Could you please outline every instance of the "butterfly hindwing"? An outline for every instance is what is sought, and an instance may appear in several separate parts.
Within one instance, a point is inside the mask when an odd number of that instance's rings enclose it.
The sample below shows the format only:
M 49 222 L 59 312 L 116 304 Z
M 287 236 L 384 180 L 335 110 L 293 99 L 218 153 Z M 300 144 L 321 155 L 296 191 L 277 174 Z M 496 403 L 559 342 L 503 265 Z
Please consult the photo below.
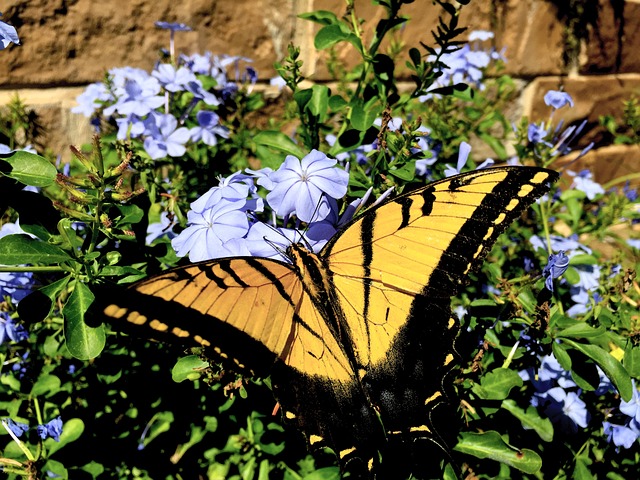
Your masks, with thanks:
M 442 446 L 444 442 L 434 426 L 435 409 L 445 404 L 449 389 L 444 379 L 454 362 L 457 322 L 451 317 L 450 300 L 465 283 L 468 273 L 478 268 L 500 233 L 543 193 L 558 174 L 538 168 L 501 167 L 457 175 L 387 201 L 359 215 L 327 243 L 318 256 L 297 244 L 287 250 L 292 264 L 253 257 L 220 259 L 175 269 L 135 285 L 105 309 L 105 315 L 204 346 L 239 370 L 271 375 L 275 395 L 287 421 L 303 430 L 311 446 L 330 445 L 344 464 L 353 460 L 383 477 L 387 465 L 403 464 L 422 461 L 414 440 L 425 439 Z

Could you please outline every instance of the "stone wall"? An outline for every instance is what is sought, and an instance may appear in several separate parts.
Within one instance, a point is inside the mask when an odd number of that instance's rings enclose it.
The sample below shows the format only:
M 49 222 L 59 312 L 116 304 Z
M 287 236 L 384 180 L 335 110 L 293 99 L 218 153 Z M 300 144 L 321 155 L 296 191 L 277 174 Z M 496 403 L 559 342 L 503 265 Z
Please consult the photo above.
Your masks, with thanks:
M 250 57 L 265 84 L 274 73 L 272 65 L 284 55 L 288 42 L 300 45 L 307 75 L 316 82 L 328 81 L 325 53 L 313 50 L 314 24 L 297 18 L 298 13 L 320 9 L 344 14 L 345 0 L 188 0 L 180 2 L 168 0 L 28 0 L 6 0 L 2 6 L 3 20 L 17 28 L 22 44 L 0 52 L 0 104 L 4 104 L 16 93 L 41 114 L 49 133 L 45 143 L 62 153 L 70 143 L 86 143 L 91 131 L 84 118 L 68 112 L 82 86 L 101 79 L 108 68 L 127 65 L 151 69 L 159 50 L 168 46 L 170 33 L 153 27 L 156 19 L 191 25 L 194 31 L 177 33 L 176 48 L 186 53 L 210 51 Z M 585 10 L 576 27 L 576 17 L 566 13 L 567 0 L 473 0 L 462 12 L 460 25 L 475 29 L 493 30 L 496 34 L 495 46 L 506 48 L 507 72 L 522 81 L 520 103 L 513 108 L 516 115 L 524 114 L 533 119 L 543 119 L 549 114 L 541 99 L 547 89 L 562 87 L 576 99 L 576 108 L 561 111 L 568 122 L 586 117 L 589 121 L 585 139 L 598 139 L 598 116 L 607 113 L 621 116 L 622 102 L 633 92 L 640 93 L 640 1 L 602 0 L 583 2 Z M 421 41 L 431 43 L 431 31 L 436 24 L 440 9 L 429 0 L 416 0 L 403 10 L 412 20 L 398 35 L 411 47 Z M 356 13 L 367 20 L 366 26 L 373 26 L 381 11 L 368 0 L 356 0 Z M 349 63 L 354 56 L 348 45 L 337 51 L 338 57 Z M 566 36 L 570 24 L 577 35 Z

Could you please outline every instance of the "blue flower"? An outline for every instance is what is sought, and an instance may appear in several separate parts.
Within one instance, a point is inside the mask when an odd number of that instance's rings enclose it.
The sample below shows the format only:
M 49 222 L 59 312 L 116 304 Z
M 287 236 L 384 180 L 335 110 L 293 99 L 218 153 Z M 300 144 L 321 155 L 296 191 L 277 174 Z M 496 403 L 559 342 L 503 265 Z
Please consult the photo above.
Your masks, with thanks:
M 250 253 L 240 240 L 246 235 L 249 229 L 249 222 L 245 210 L 247 203 L 247 199 L 233 200 L 221 198 L 217 203 L 201 212 L 190 210 L 187 215 L 188 227 L 172 240 L 172 245 L 179 257 L 189 254 L 189 259 L 193 262 L 228 256 L 250 255 Z
M 544 268 L 542 274 L 546 279 L 545 284 L 546 288 L 552 292 L 554 291 L 553 279 L 558 278 L 566 271 L 569 265 L 569 259 L 563 250 L 558 253 L 549 255 L 549 263 Z
M 171 32 L 180 31 L 191 31 L 192 28 L 185 24 L 181 23 L 161 21 L 156 21 L 155 26 L 162 29 L 170 30 Z
M 87 117 L 91 117 L 95 112 L 99 108 L 106 102 L 113 99 L 113 97 L 102 82 L 96 82 L 98 83 L 93 83 L 87 86 L 83 93 L 76 97 L 76 102 L 79 104 L 71 109 L 72 112 L 81 114 Z
M 29 427 L 28 425 L 23 423 L 14 421 L 10 418 L 1 420 L 6 428 L 10 429 L 13 434 L 17 437 L 21 437 L 25 433 L 28 431 Z
M 150 135 L 144 140 L 144 147 L 146 151 L 152 159 L 159 159 L 167 156 L 176 157 L 182 156 L 186 151 L 185 144 L 190 140 L 190 131 L 185 127 L 177 128 L 177 120 L 172 114 L 160 114 L 149 117 L 149 121 L 145 123 L 149 131 Z
M 574 392 L 566 392 L 562 387 L 554 387 L 547 392 L 547 398 L 550 402 L 545 409 L 545 412 L 554 423 L 559 423 L 565 430 L 569 430 L 573 433 L 577 432 L 577 427 L 586 428 L 590 418 L 585 402 L 581 400 L 578 394 Z
M 191 128 L 190 131 L 192 141 L 195 142 L 202 140 L 206 145 L 213 146 L 217 145 L 218 137 L 225 138 L 229 138 L 229 130 L 219 124 L 219 116 L 215 113 L 210 111 L 202 110 L 197 113 L 196 117 L 200 126 Z
M 640 250 L 640 239 L 627 239 L 627 244 L 633 248 Z
M 546 93 L 544 97 L 544 101 L 546 105 L 550 106 L 556 110 L 568 104 L 573 107 L 574 103 L 572 97 L 566 92 L 551 90 Z
M 20 45 L 19 37 L 18 37 L 16 29 L 12 26 L 4 22 L 0 21 L 0 51 L 8 47 L 11 42 L 17 45 Z M 0 16 L 2 16 L 1 12 Z
M 49 437 L 53 438 L 58 443 L 63 429 L 63 423 L 60 416 L 58 416 L 46 424 L 37 426 L 37 432 L 41 439 L 44 440 Z
M 4 343 L 7 339 L 14 342 L 19 342 L 28 339 L 29 335 L 24 326 L 15 323 L 8 313 L 4 312 L 0 312 L 0 344 Z
M 152 76 L 158 79 L 160 83 L 167 91 L 174 92 L 183 91 L 188 83 L 196 80 L 195 74 L 185 67 L 180 67 L 176 69 L 173 65 L 164 63 L 158 66 L 157 69 L 152 72 Z
M 541 122 L 540 125 L 534 124 L 536 123 L 531 123 L 528 127 L 527 134 L 528 140 L 533 143 L 544 143 L 549 146 L 553 146 L 544 140 L 549 132 L 545 127 L 544 122 Z
M 331 210 L 327 196 L 338 200 L 346 194 L 349 175 L 346 171 L 335 167 L 336 160 L 330 159 L 323 153 L 314 149 L 300 161 L 296 157 L 288 155 L 280 168 L 269 175 L 269 179 L 273 184 L 273 188 L 267 195 L 266 200 L 278 216 L 285 217 L 295 212 L 298 219 L 306 222 L 319 221 L 327 217 Z
M 137 75 L 131 78 L 126 78 L 123 86 L 114 89 L 117 99 L 116 103 L 104 109 L 104 115 L 109 116 L 116 111 L 122 115 L 127 115 L 134 114 L 140 117 L 146 116 L 153 110 L 164 104 L 164 98 L 159 95 L 161 88 L 160 84 L 156 78 L 150 77 L 144 71 L 142 75 Z
M 603 424 L 603 431 L 606 436 L 609 443 L 613 443 L 617 447 L 623 447 L 627 449 L 631 448 L 638 438 L 638 433 L 628 426 L 614 424 L 605 421 Z
M 638 390 L 635 385 L 635 380 L 632 380 L 633 390 L 633 394 L 632 398 L 628 402 L 621 399 L 620 410 L 621 412 L 626 415 L 640 424 L 640 394 Z
M 146 244 L 149 245 L 155 240 L 164 236 L 172 240 L 176 235 L 173 229 L 173 222 L 170 218 L 168 212 L 165 211 L 160 214 L 160 222 L 152 223 L 149 224 L 147 229 Z
M 592 173 L 588 170 L 585 169 L 578 173 L 571 171 L 566 171 L 569 175 L 574 177 L 573 187 L 578 190 L 584 192 L 589 200 L 594 200 L 596 195 L 605 193 L 604 188 L 596 182 L 592 180 Z
M 249 175 L 239 171 L 225 178 L 220 178 L 218 186 L 213 187 L 190 205 L 191 209 L 197 212 L 201 212 L 216 205 L 221 199 L 234 200 L 246 200 L 248 196 L 252 197 L 251 203 L 247 204 L 245 210 L 250 210 L 256 212 L 263 212 L 263 200 L 257 196 L 257 189 L 254 183 L 254 178 L 260 178 L 262 174 L 261 170 Z M 270 169 L 262 169 L 270 171 Z
M 449 177 L 460 173 L 462 169 L 466 164 L 472 147 L 468 143 L 463 141 L 460 145 L 458 157 L 457 164 L 455 168 L 448 164 L 447 163 L 444 172 L 445 176 Z

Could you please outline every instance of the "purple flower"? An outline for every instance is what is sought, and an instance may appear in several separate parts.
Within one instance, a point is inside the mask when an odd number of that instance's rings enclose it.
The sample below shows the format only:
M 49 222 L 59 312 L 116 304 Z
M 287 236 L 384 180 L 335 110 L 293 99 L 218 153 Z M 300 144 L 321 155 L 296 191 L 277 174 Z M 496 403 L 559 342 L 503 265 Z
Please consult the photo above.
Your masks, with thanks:
M 14 342 L 19 342 L 28 339 L 29 335 L 25 328 L 21 325 L 15 323 L 8 313 L 4 312 L 0 312 L 0 344 L 4 343 L 7 339 Z
M 460 145 L 458 158 L 457 162 L 457 166 L 455 168 L 448 164 L 446 166 L 444 173 L 446 177 L 449 177 L 460 173 L 462 169 L 466 164 L 471 150 L 471 146 L 466 142 L 462 141 Z
M 111 94 L 102 82 L 96 82 L 98 83 L 93 83 L 87 86 L 83 93 L 76 97 L 77 105 L 71 109 L 72 112 L 81 114 L 87 117 L 91 117 L 95 112 L 99 108 L 106 102 L 113 99 Z
M 564 430 L 568 430 L 573 433 L 577 432 L 578 426 L 586 429 L 590 416 L 586 408 L 585 402 L 581 400 L 578 394 L 574 392 L 566 392 L 562 387 L 554 387 L 547 392 L 547 398 L 549 402 L 544 412 L 548 415 L 552 422 L 560 424 Z
M 632 380 L 633 390 L 633 394 L 632 398 L 628 402 L 621 399 L 620 410 L 621 412 L 626 415 L 640 424 L 640 395 L 638 390 L 635 385 L 635 380 Z
M 240 240 L 246 235 L 249 229 L 249 223 L 245 209 L 247 203 L 246 199 L 230 200 L 222 198 L 219 202 L 201 212 L 190 210 L 187 215 L 189 226 L 172 240 L 172 245 L 179 257 L 189 254 L 189 259 L 193 262 L 228 256 L 250 255 L 249 251 Z
M 212 207 L 219 203 L 221 199 L 234 200 L 246 200 L 248 196 L 254 197 L 245 209 L 257 212 L 262 212 L 263 208 L 263 202 L 261 198 L 257 197 L 257 189 L 254 183 L 254 178 L 259 175 L 248 175 L 239 171 L 225 178 L 221 178 L 218 186 L 213 187 L 190 205 L 191 209 L 200 213 L 207 209 Z
M 49 437 L 53 438 L 57 442 L 59 442 L 63 427 L 63 423 L 60 416 L 58 416 L 46 424 L 37 426 L 37 432 L 41 439 L 44 440 Z
M 11 42 L 17 45 L 20 45 L 19 37 L 18 37 L 16 29 L 12 26 L 4 22 L 0 21 L 0 51 L 8 47 Z M 0 16 L 2 16 L 1 12 Z
M 549 263 L 544 268 L 542 274 L 546 279 L 545 284 L 546 288 L 552 292 L 554 292 L 553 279 L 558 278 L 566 271 L 569 265 L 569 259 L 563 250 L 558 253 L 549 255 Z
M 196 80 L 195 74 L 185 67 L 179 67 L 177 70 L 173 65 L 164 63 L 158 66 L 157 69 L 152 72 L 152 76 L 158 79 L 160 83 L 167 91 L 176 92 L 185 90 L 188 83 Z
M 183 156 L 186 150 L 185 144 L 189 141 L 190 137 L 189 129 L 185 127 L 177 128 L 177 120 L 172 114 L 161 114 L 155 115 L 147 125 L 150 131 L 150 135 L 144 140 L 144 147 L 146 151 L 152 159 L 159 159 L 167 156 L 176 157 Z
M 540 125 L 534 124 L 536 123 L 531 123 L 528 127 L 527 136 L 529 141 L 533 143 L 539 143 L 543 142 L 549 131 L 545 127 L 544 122 L 541 122 Z M 546 142 L 543 143 L 552 146 Z
M 146 244 L 149 245 L 155 240 L 164 236 L 172 240 L 176 235 L 173 231 L 173 223 L 169 216 L 169 212 L 163 211 L 160 216 L 160 222 L 154 223 L 150 223 L 147 229 Z
M 191 138 L 193 142 L 201 141 L 207 145 L 212 146 L 217 145 L 218 137 L 225 138 L 229 138 L 229 130 L 219 124 L 219 116 L 215 113 L 210 111 L 202 110 L 198 112 L 196 116 L 199 126 L 190 129 Z
M 134 114 L 140 117 L 147 115 L 153 110 L 164 104 L 164 98 L 158 95 L 160 91 L 160 85 L 157 78 L 149 77 L 143 80 L 127 79 L 121 91 L 122 95 L 118 99 L 116 103 L 104 110 L 105 115 L 110 116 L 115 110 L 122 115 Z
M 544 101 L 546 105 L 550 106 L 556 110 L 568 104 L 573 108 L 574 104 L 572 97 L 566 92 L 550 90 L 546 93 L 544 97 Z
M 29 427 L 28 425 L 20 422 L 16 422 L 10 418 L 2 420 L 3 425 L 7 428 L 11 430 L 11 431 L 16 437 L 20 437 L 28 431 Z
M 221 104 L 220 100 L 213 94 L 204 89 L 200 81 L 196 79 L 191 81 L 186 84 L 185 89 L 189 92 L 193 94 L 196 99 L 204 101 L 207 105 L 212 106 L 216 106 Z
M 182 23 L 161 21 L 156 21 L 155 26 L 159 28 L 169 30 L 173 32 L 178 31 L 190 31 L 193 29 L 187 25 Z
M 269 175 L 269 179 L 273 184 L 273 190 L 267 194 L 267 201 L 277 215 L 284 217 L 295 212 L 297 218 L 305 222 L 319 221 L 327 217 L 331 210 L 328 197 L 339 199 L 346 194 L 349 175 L 346 171 L 334 167 L 336 160 L 330 159 L 323 153 L 314 149 L 300 161 L 296 157 L 288 155 L 278 170 Z
M 588 170 L 585 169 L 578 173 L 571 171 L 566 171 L 569 175 L 574 177 L 573 185 L 572 186 L 578 190 L 584 192 L 589 200 L 594 200 L 595 196 L 599 194 L 604 194 L 605 192 L 602 186 L 596 182 L 592 180 L 592 173 Z
M 617 447 L 624 447 L 626 450 L 632 447 L 638 438 L 638 433 L 628 426 L 613 424 L 605 421 L 603 424 L 603 431 L 606 436 L 609 443 L 613 443 Z

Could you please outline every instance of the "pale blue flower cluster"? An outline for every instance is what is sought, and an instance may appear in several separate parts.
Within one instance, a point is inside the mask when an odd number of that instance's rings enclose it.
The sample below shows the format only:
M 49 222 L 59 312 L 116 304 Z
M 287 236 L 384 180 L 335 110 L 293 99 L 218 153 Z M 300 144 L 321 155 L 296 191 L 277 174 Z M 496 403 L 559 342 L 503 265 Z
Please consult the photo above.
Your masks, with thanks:
M 561 120 L 554 128 L 552 122 L 555 111 L 565 106 L 573 107 L 574 103 L 572 98 L 567 92 L 551 90 L 544 95 L 544 103 L 552 109 L 548 120 L 537 123 L 530 123 L 527 129 L 527 137 L 533 149 L 534 154 L 540 158 L 544 157 L 542 152 L 548 152 L 549 157 L 556 157 L 562 155 L 566 155 L 572 151 L 571 145 L 575 142 L 587 123 L 586 119 L 578 125 L 573 125 L 563 130 L 564 122 Z M 583 156 L 594 147 L 594 143 L 592 142 L 579 152 L 578 156 L 572 161 L 575 161 Z
M 489 66 L 492 61 L 506 61 L 503 51 L 499 52 L 494 48 L 485 48 L 485 42 L 493 38 L 494 33 L 486 31 L 474 31 L 469 34 L 468 43 L 451 53 L 444 53 L 439 60 L 448 67 L 441 70 L 441 75 L 428 90 L 432 90 L 460 83 L 470 84 L 481 90 L 486 88 L 483 82 L 485 69 Z M 422 102 L 434 97 L 429 93 L 418 98 Z M 436 60 L 436 56 L 430 55 L 426 60 L 432 62 Z
M 317 252 L 333 236 L 339 227 L 351 217 L 362 200 L 355 201 L 340 218 L 337 200 L 346 195 L 349 176 L 345 170 L 336 166 L 337 161 L 316 150 L 312 151 L 300 160 L 289 155 L 276 171 L 266 168 L 256 171 L 238 172 L 220 181 L 220 185 L 212 188 L 192 204 L 188 216 L 188 227 L 171 240 L 178 256 L 188 255 L 191 262 L 230 256 L 254 256 L 285 259 L 283 253 L 292 242 L 302 242 Z M 265 199 L 258 195 L 258 187 L 262 187 L 268 192 Z M 269 219 L 268 223 L 259 220 L 260 216 Z
M 615 423 L 608 421 L 603 421 L 603 429 L 608 441 L 618 447 L 629 449 L 640 441 L 640 392 L 636 387 L 635 380 L 632 379 L 633 391 L 632 398 L 628 401 L 621 399 L 619 409 L 621 415 L 616 415 Z
M 139 139 L 150 158 L 155 160 L 170 157 L 180 157 L 184 155 L 190 142 L 201 142 L 209 146 L 216 146 L 220 138 L 229 138 L 229 130 L 221 124 L 216 109 L 238 92 L 238 81 L 253 85 L 257 80 L 257 73 L 252 67 L 246 67 L 244 73 L 240 73 L 240 62 L 251 62 L 248 58 L 232 56 L 216 56 L 207 51 L 206 54 L 180 55 L 175 63 L 158 63 L 151 73 L 141 69 L 129 67 L 110 69 L 106 82 L 91 83 L 77 99 L 78 105 L 71 110 L 90 118 L 98 130 L 102 118 L 116 123 L 118 139 Z M 179 118 L 169 112 L 171 99 L 184 94 L 188 104 Z M 159 25 L 173 32 L 186 30 L 181 24 L 167 24 Z M 235 80 L 230 80 L 227 73 L 230 68 L 235 69 Z M 213 88 L 206 89 L 202 82 L 206 80 L 206 85 L 215 84 Z
M 555 357 L 551 354 L 540 357 L 540 365 L 538 369 L 531 368 L 518 372 L 523 380 L 531 383 L 535 391 L 530 401 L 531 405 L 543 411 L 552 422 L 558 424 L 564 433 L 577 433 L 578 427 L 586 428 L 591 416 L 587 409 L 586 404 L 581 397 L 582 392 L 573 380 L 569 371 L 563 369 Z M 597 366 L 600 382 L 595 392 L 596 396 L 605 394 L 613 389 L 611 382 L 601 369 Z

